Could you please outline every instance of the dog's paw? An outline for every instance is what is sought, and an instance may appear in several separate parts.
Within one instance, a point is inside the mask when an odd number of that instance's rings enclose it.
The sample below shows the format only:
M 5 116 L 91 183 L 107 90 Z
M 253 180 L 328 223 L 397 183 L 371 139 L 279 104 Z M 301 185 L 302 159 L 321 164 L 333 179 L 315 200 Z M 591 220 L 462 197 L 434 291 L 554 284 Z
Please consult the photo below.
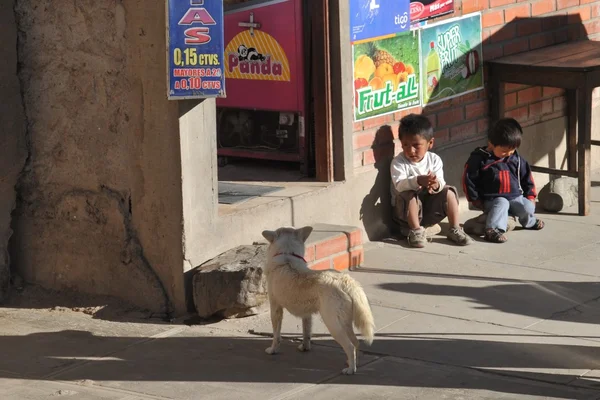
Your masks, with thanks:
M 356 370 L 355 366 L 354 368 L 347 367 L 349 368 L 345 368 L 342 370 L 342 374 L 347 375 L 351 375 L 355 374 Z
M 302 343 L 297 347 L 298 351 L 303 352 L 307 352 L 311 350 L 311 345 L 310 343 L 304 344 L 306 343 Z
M 277 354 L 278 350 L 278 348 L 268 347 L 265 351 L 267 354 L 272 355 Z

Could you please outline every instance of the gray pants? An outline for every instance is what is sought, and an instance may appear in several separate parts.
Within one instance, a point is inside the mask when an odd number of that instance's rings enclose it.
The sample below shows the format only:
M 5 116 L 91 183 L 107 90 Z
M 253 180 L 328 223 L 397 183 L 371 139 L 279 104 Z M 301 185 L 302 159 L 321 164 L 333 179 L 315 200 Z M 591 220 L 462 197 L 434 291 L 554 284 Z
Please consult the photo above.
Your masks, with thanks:
M 512 215 L 518 218 L 521 225 L 525 228 L 530 228 L 534 226 L 537 220 L 535 216 L 535 204 L 531 201 L 522 196 L 510 200 L 500 197 L 490 200 L 485 201 L 484 206 L 487 217 L 486 224 L 486 228 L 498 229 L 506 233 L 507 227 L 507 216 Z

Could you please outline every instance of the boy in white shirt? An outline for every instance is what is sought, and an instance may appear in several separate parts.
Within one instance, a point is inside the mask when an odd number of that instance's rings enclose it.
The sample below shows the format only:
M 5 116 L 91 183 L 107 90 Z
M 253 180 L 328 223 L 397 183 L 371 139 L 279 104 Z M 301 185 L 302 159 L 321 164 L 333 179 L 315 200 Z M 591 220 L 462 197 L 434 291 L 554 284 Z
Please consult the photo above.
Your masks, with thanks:
M 403 151 L 391 162 L 393 220 L 400 225 L 401 231 L 407 238 L 410 246 L 420 248 L 426 247 L 427 239 L 425 227 L 436 225 L 448 216 L 450 227 L 447 235 L 448 239 L 460 245 L 472 244 L 472 240 L 459 225 L 458 200 L 456 189 L 452 186 L 446 185 L 443 173 L 443 163 L 439 156 L 429 151 L 434 145 L 433 128 L 427 117 L 415 114 L 411 114 L 401 119 L 398 133 Z

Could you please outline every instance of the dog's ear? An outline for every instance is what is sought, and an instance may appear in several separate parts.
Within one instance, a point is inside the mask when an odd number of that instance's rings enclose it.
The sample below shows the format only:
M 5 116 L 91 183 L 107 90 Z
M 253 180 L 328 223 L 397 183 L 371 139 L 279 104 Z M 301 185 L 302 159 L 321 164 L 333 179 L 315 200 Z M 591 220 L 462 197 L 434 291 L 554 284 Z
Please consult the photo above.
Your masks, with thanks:
M 303 242 L 305 242 L 312 232 L 313 231 L 313 227 L 309 226 L 306 226 L 296 230 L 296 233 L 298 236 L 302 241 Z
M 271 243 L 275 240 L 276 236 L 276 232 L 274 231 L 266 230 L 262 232 L 262 236 L 270 243 Z

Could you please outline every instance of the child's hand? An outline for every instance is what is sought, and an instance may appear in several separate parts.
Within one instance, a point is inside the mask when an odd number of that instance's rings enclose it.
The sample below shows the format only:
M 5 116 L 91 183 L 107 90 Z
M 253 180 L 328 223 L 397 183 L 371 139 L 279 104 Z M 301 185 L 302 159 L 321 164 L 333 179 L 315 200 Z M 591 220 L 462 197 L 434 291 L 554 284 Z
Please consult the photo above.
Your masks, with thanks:
M 484 207 L 483 206 L 483 202 L 479 200 L 472 202 L 473 206 L 478 209 L 483 211 Z
M 417 182 L 421 188 L 428 188 L 429 186 L 430 178 L 430 174 L 426 175 L 422 175 L 417 177 Z
M 430 172 L 428 176 L 429 176 L 428 189 L 429 194 L 432 194 L 440 188 L 440 185 L 436 175 Z

